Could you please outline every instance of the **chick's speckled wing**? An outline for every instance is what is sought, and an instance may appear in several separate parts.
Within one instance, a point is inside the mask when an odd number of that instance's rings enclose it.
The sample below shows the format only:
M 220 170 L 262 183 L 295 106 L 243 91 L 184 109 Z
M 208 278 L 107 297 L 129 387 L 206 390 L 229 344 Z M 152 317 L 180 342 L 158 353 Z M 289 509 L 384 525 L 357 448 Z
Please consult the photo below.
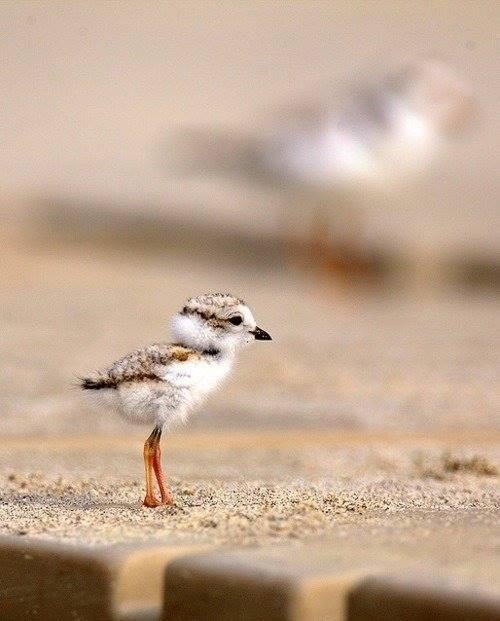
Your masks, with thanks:
M 82 380 L 82 386 L 88 389 L 115 388 L 122 383 L 136 381 L 141 381 L 149 379 L 156 380 L 162 379 L 158 372 L 163 368 L 175 362 L 184 362 L 199 357 L 198 353 L 182 346 L 163 343 L 155 343 L 136 350 L 115 362 L 108 368 L 98 372 L 93 377 L 89 377 Z

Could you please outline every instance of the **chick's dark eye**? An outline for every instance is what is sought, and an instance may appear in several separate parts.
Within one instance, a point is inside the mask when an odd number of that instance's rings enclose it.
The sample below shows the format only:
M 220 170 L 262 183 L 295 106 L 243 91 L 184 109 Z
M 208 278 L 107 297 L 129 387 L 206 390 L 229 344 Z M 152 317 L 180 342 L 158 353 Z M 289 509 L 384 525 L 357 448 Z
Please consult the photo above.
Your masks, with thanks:
M 241 324 L 243 320 L 241 316 L 234 316 L 230 318 L 229 317 L 229 322 L 233 325 L 237 326 Z

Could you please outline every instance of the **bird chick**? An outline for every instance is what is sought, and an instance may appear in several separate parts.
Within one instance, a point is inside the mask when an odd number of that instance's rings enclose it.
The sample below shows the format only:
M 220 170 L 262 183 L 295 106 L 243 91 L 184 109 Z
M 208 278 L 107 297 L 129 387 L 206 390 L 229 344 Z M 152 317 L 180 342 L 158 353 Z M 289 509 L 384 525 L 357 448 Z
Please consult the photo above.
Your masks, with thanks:
M 172 503 L 172 496 L 165 481 L 161 465 L 160 442 L 162 431 L 177 422 L 186 420 L 189 413 L 211 392 L 220 384 L 230 371 L 238 351 L 254 340 L 271 340 L 271 336 L 257 326 L 251 311 L 244 301 L 229 294 L 213 293 L 190 298 L 181 311 L 172 317 L 171 328 L 174 343 L 155 343 L 139 349 L 119 360 L 106 369 L 82 379 L 80 384 L 83 389 L 96 391 L 128 421 L 141 424 L 153 424 L 154 428 L 144 445 L 144 456 L 146 487 L 144 506 L 151 507 Z M 158 483 L 161 500 L 156 499 L 153 489 L 153 473 Z

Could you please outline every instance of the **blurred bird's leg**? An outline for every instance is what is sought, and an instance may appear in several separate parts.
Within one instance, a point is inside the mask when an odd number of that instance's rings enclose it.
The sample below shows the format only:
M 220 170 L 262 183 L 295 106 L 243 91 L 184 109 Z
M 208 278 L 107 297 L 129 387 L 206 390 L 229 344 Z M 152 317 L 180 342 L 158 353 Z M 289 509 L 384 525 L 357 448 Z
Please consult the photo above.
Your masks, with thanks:
M 278 215 L 278 229 L 280 238 L 282 257 L 286 268 L 293 272 L 300 272 L 306 270 L 310 262 L 310 256 L 309 241 L 310 232 L 307 227 L 311 220 L 306 212 L 310 204 L 304 196 L 300 195 L 294 198 L 288 197 L 281 203 Z
M 322 289 L 326 287 L 336 286 L 338 274 L 335 268 L 338 261 L 339 248 L 335 247 L 336 231 L 336 215 L 331 204 L 326 197 L 315 192 L 298 192 L 296 197 L 283 207 L 281 231 L 281 235 L 284 242 L 284 253 L 286 262 L 291 269 L 307 274 L 308 280 L 314 282 L 316 288 Z
M 145 507 L 153 508 L 158 506 L 161 504 L 154 495 L 153 490 L 153 472 L 155 472 L 154 461 L 157 448 L 156 444 L 159 443 L 158 429 L 156 426 L 155 428 L 144 444 L 144 459 L 145 471 L 146 493 L 143 503 Z M 159 432 L 161 435 L 161 428 Z
M 157 433 L 155 437 L 154 444 L 153 467 L 160 492 L 162 504 L 172 504 L 173 500 L 171 493 L 166 483 L 161 464 L 161 455 L 160 442 L 162 430 L 161 426 L 154 429 Z
M 338 248 L 335 248 L 335 224 L 331 221 L 336 219 L 332 212 L 331 207 L 324 198 L 316 203 L 311 213 L 311 230 L 309 242 L 311 257 L 315 268 L 321 276 L 330 272 L 330 266 L 332 259 L 338 252 Z
M 284 255 L 286 263 L 291 270 L 307 273 L 308 281 L 313 282 L 316 289 L 329 297 L 333 290 L 337 293 L 350 293 L 352 285 L 359 284 L 372 278 L 377 267 L 362 247 L 363 213 L 360 204 L 348 192 L 337 191 L 305 193 L 298 192 L 296 197 L 282 208 L 280 231 L 284 246 Z
M 359 213 L 355 205 L 339 192 L 322 198 L 316 205 L 312 215 L 311 252 L 319 275 L 324 284 L 326 279 L 331 286 L 332 280 L 336 286 L 349 284 L 356 269 L 359 252 L 361 222 L 359 222 Z

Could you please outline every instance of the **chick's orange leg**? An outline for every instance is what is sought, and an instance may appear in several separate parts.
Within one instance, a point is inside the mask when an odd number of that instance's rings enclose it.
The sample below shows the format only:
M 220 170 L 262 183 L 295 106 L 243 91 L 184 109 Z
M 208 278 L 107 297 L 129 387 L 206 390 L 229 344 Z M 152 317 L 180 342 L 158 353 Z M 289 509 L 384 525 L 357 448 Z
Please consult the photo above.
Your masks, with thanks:
M 154 443 L 154 451 L 152 463 L 160 492 L 162 504 L 173 504 L 173 499 L 171 493 L 166 483 L 161 464 L 161 451 L 160 447 L 161 429 L 160 428 Z
M 153 475 L 154 469 L 153 462 L 156 449 L 154 445 L 157 432 L 156 428 L 155 428 L 144 444 L 144 458 L 145 472 L 146 494 L 143 503 L 145 507 L 153 508 L 158 506 L 161 504 L 154 495 L 153 490 Z

